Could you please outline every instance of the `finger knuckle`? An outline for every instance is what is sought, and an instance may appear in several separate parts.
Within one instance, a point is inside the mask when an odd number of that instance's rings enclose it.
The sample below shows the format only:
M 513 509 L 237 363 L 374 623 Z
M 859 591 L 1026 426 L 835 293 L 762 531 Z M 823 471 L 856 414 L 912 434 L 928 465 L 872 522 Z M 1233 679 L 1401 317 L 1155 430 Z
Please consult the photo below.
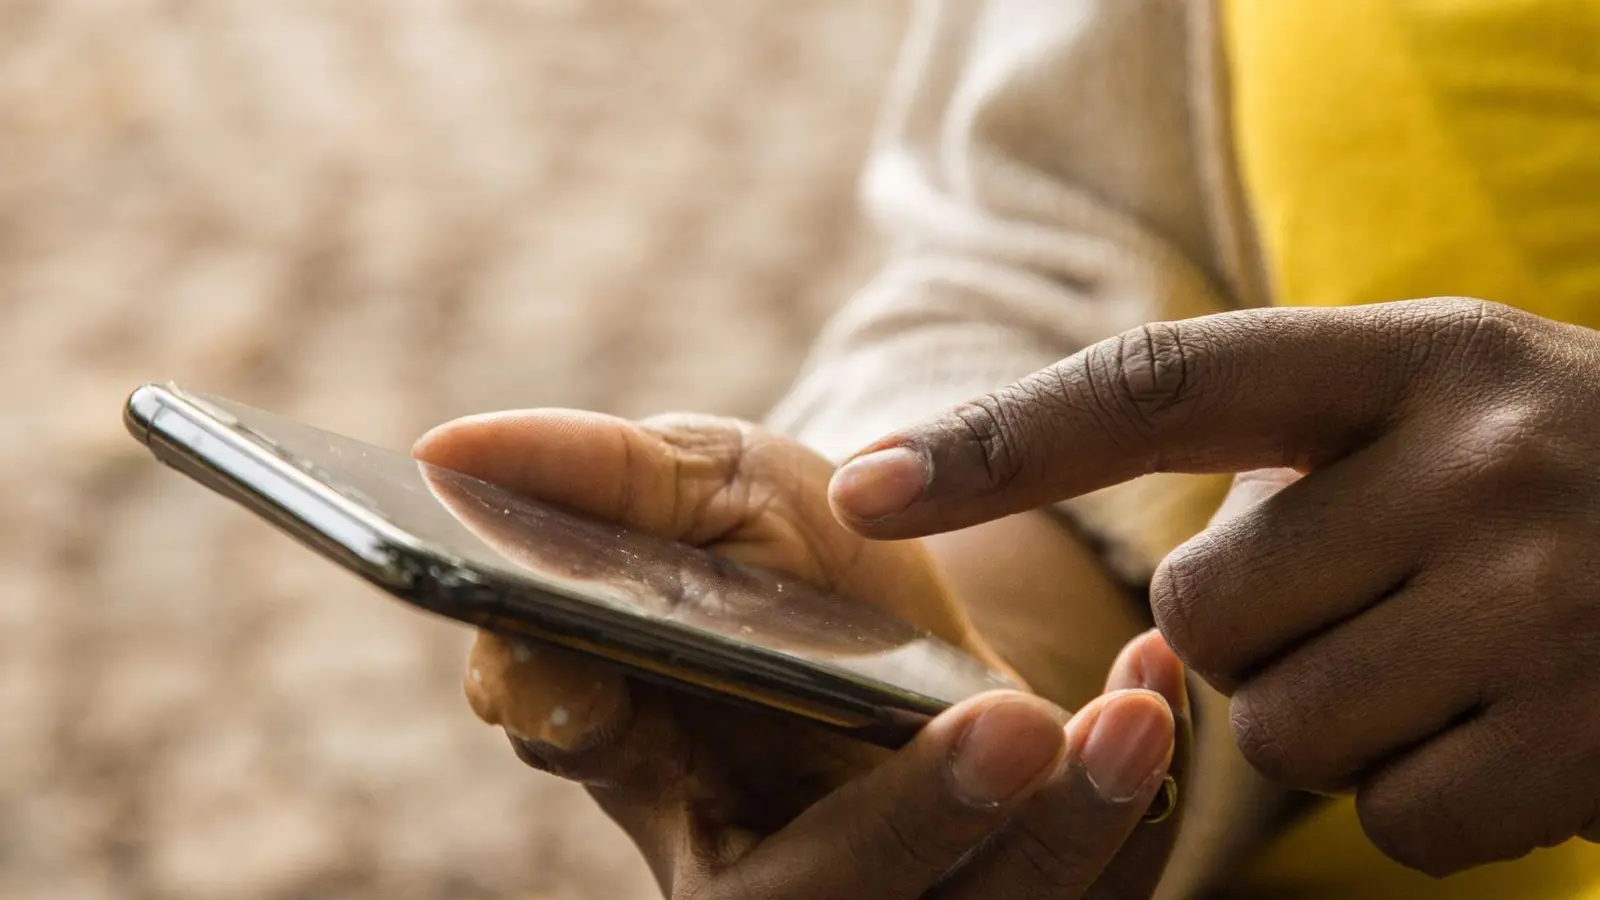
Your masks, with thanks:
M 1455 429 L 1446 470 L 1448 478 L 1467 496 L 1502 507 L 1507 497 L 1514 496 L 1560 508 L 1573 495 L 1569 489 L 1593 478 L 1582 448 L 1575 446 L 1554 427 L 1555 411 L 1538 397 L 1496 404 L 1488 408 L 1476 410 Z
M 1021 426 L 1007 411 L 1009 404 L 1019 399 L 1003 391 L 962 403 L 951 412 L 951 424 L 963 445 L 971 448 L 985 485 L 991 488 L 998 488 L 1018 478 L 1024 471 L 1027 456 Z
M 1417 301 L 1407 317 L 1417 324 L 1414 333 L 1430 351 L 1428 355 L 1442 366 L 1454 371 L 1468 370 L 1475 371 L 1484 366 L 1502 368 L 1523 358 L 1533 347 L 1532 337 L 1536 330 L 1533 317 L 1509 306 L 1476 298 L 1460 297 L 1446 297 Z
M 1076 896 L 1088 889 L 1099 873 L 1086 873 L 1078 861 L 1079 855 L 1064 849 L 1057 840 L 1043 834 L 1033 823 L 1020 820 L 1007 830 L 1016 839 L 1007 842 L 1018 869 L 1028 874 L 1019 881 L 1026 884 L 1035 884 L 1048 889 L 1053 895 Z
M 897 868 L 928 876 L 941 874 L 949 861 L 961 851 L 931 817 L 905 816 L 894 810 L 869 805 L 863 817 L 857 821 L 855 839 L 848 844 L 855 848 L 855 863 L 865 872 L 883 868 L 884 860 L 898 860 Z
M 1379 851 L 1399 864 L 1436 878 L 1442 878 L 1472 864 L 1471 838 L 1460 826 L 1460 818 L 1437 798 L 1396 781 L 1379 780 L 1358 789 L 1356 803 L 1359 821 L 1366 836 Z
M 752 426 L 740 420 L 710 415 L 682 413 L 671 413 L 654 416 L 642 421 L 647 433 L 660 443 L 679 465 L 686 467 L 684 475 L 707 478 L 720 477 L 739 464 Z
M 1246 761 L 1259 772 L 1274 781 L 1298 788 L 1299 758 L 1293 745 L 1293 728 L 1285 721 L 1288 717 L 1283 706 L 1263 697 L 1260 690 L 1252 690 L 1248 686 L 1236 692 L 1230 701 L 1229 720 L 1235 742 Z
M 736 419 L 700 414 L 673 413 L 656 416 L 644 421 L 654 438 L 659 441 L 672 468 L 671 478 L 663 479 L 637 472 L 631 464 L 624 468 L 629 474 L 619 487 L 629 508 L 641 514 L 658 509 L 664 514 L 647 520 L 649 530 L 701 539 L 705 521 L 725 518 L 712 514 L 713 509 L 741 509 L 754 485 L 748 475 L 749 449 L 759 434 L 753 426 Z M 668 493 L 665 503 L 656 495 L 663 489 Z
M 1150 584 L 1150 603 L 1155 622 L 1174 651 L 1192 670 L 1213 684 L 1231 681 L 1236 671 L 1233 642 L 1215 617 L 1205 614 L 1213 593 L 1214 566 L 1204 537 L 1192 540 L 1169 554 L 1156 569 Z
M 1304 697 L 1291 676 L 1270 674 L 1246 682 L 1235 691 L 1230 702 L 1230 726 L 1241 753 L 1253 767 L 1276 783 L 1303 791 L 1331 793 L 1349 788 L 1350 774 L 1341 764 L 1336 736 L 1330 736 L 1318 723 L 1313 711 L 1325 708 L 1322 701 Z
M 1457 298 L 1455 302 L 1459 308 L 1457 315 L 1462 323 L 1460 329 L 1464 338 L 1460 345 L 1475 356 L 1485 356 L 1500 360 L 1514 359 L 1529 348 L 1530 326 L 1532 318 L 1523 312 L 1503 304 L 1471 298 Z
M 1600 620 L 1600 600 L 1590 588 L 1600 576 L 1600 563 L 1586 545 L 1564 538 L 1544 521 L 1523 526 L 1527 533 L 1505 537 L 1484 568 L 1489 570 L 1468 596 L 1481 604 L 1507 633 L 1538 647 L 1538 657 L 1516 673 L 1520 681 L 1538 674 L 1563 679 L 1582 678 L 1600 659 L 1600 648 L 1592 639 L 1595 623 Z
M 1153 433 L 1166 423 L 1187 413 L 1197 398 L 1198 366 L 1193 350 L 1184 342 L 1184 324 L 1175 322 L 1146 324 L 1092 348 L 1086 368 L 1092 379 L 1091 389 L 1098 406 L 1118 423 L 1130 423 L 1140 433 Z

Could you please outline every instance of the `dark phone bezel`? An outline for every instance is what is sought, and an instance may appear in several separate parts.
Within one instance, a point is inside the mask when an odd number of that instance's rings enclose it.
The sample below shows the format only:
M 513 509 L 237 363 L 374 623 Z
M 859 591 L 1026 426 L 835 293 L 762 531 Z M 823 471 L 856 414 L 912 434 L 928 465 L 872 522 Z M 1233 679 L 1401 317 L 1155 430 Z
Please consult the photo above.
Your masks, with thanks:
M 369 512 L 270 450 L 263 436 L 251 434 L 174 386 L 149 385 L 135 389 L 124 408 L 124 424 L 160 461 L 257 514 L 299 542 L 409 604 L 442 616 L 509 636 L 563 647 L 620 667 L 634 676 L 711 698 L 801 718 L 888 749 L 901 746 L 947 704 L 930 697 L 759 648 L 701 637 L 644 620 L 620 616 L 602 607 L 462 561 Z

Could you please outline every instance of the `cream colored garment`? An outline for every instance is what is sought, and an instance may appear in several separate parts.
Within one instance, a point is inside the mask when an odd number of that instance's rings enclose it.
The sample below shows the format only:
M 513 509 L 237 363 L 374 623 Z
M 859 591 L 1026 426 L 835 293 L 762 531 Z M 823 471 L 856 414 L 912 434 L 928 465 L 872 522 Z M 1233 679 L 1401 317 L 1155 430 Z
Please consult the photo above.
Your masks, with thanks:
M 1231 211 L 1239 207 L 1216 80 L 1208 74 L 1212 45 L 1209 4 L 1176 0 L 956 0 L 919 5 L 862 185 L 865 206 L 896 244 L 883 270 L 831 321 L 795 388 L 772 414 L 772 422 L 833 458 L 843 458 L 877 436 L 954 403 L 995 389 L 1099 339 L 1150 321 L 1195 316 L 1251 301 L 1254 262 L 1238 261 Z M 1197 527 L 1194 509 L 1210 510 L 1219 495 L 1212 480 L 1156 476 L 1066 505 L 1071 514 L 1107 544 L 1108 558 L 1125 576 L 1142 581 L 1165 552 Z
M 1199 0 L 948 0 L 919 6 L 863 181 L 864 204 L 896 244 L 882 271 L 831 321 L 794 389 L 771 416 L 773 424 L 837 460 L 899 426 L 1018 379 L 1093 342 L 1150 321 L 1196 316 L 1259 300 L 1262 290 L 1232 166 L 1212 8 Z M 1196 827 L 1185 827 L 1163 896 L 1186 896 L 1233 861 L 1238 837 L 1271 811 L 1270 798 L 1233 748 L 1222 697 L 1201 689 L 1196 699 L 1201 773 L 1186 795 Z M 1132 581 L 1145 581 L 1161 556 L 1203 525 L 1226 487 L 1217 480 L 1157 475 L 1064 504 L 1063 511 L 1104 544 L 1108 562 Z

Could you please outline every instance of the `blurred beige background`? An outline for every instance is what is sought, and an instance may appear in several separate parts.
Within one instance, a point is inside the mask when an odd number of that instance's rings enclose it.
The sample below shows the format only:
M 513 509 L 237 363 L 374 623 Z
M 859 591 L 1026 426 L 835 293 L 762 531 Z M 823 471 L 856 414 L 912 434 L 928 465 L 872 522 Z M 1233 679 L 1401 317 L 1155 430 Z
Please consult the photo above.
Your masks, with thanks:
M 557 403 L 635 414 L 676 406 L 755 416 L 784 387 L 811 333 L 872 264 L 877 248 L 855 219 L 852 178 L 903 23 L 906 4 L 803 0 L 0 0 L 0 551 L 0 896 L 7 900 L 123 898 L 628 898 L 654 895 L 640 864 L 576 791 L 518 766 L 499 733 L 476 724 L 459 698 L 458 676 L 467 634 L 390 602 L 229 505 L 157 466 L 120 432 L 119 401 L 140 380 L 173 378 L 395 447 L 444 417 L 489 408 Z

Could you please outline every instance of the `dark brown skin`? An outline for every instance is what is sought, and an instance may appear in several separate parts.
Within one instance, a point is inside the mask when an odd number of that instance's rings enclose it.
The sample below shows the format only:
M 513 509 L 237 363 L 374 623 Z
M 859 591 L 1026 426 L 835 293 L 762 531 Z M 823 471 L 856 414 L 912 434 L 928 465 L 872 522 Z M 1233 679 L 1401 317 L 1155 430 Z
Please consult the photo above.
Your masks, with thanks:
M 1112 665 L 1105 692 L 1071 716 L 1041 697 L 1011 691 L 977 697 L 939 716 L 905 749 L 889 755 L 811 727 L 643 685 L 575 657 L 481 636 L 469 664 L 468 697 L 479 716 L 506 729 L 525 762 L 581 782 L 636 842 L 673 900 L 785 900 L 789 898 L 1017 898 L 1146 900 L 1156 889 L 1180 819 L 1140 826 L 1165 773 L 1184 777 L 1188 704 L 1183 668 L 1157 633 L 1131 641 Z M 418 457 L 536 497 L 806 579 L 920 625 L 1000 667 L 1003 663 L 977 631 L 920 542 L 869 542 L 839 525 L 829 510 L 826 491 L 832 465 L 790 441 L 733 420 L 679 416 L 634 422 L 589 413 L 545 410 L 467 419 L 437 429 L 418 443 Z
M 1153 325 L 1101 342 L 1017 384 L 879 441 L 836 475 L 831 494 L 836 511 L 865 536 L 899 539 L 957 528 L 1155 472 L 1242 472 L 1224 515 L 1165 560 L 1152 582 L 1153 614 L 1172 647 L 1195 672 L 1232 697 L 1232 725 L 1241 750 L 1260 771 L 1287 786 L 1319 792 L 1354 791 L 1363 827 L 1377 846 L 1399 862 L 1437 876 L 1575 838 L 1600 839 L 1600 397 L 1600 334 L 1476 300 L 1441 299 L 1341 309 L 1261 309 Z

